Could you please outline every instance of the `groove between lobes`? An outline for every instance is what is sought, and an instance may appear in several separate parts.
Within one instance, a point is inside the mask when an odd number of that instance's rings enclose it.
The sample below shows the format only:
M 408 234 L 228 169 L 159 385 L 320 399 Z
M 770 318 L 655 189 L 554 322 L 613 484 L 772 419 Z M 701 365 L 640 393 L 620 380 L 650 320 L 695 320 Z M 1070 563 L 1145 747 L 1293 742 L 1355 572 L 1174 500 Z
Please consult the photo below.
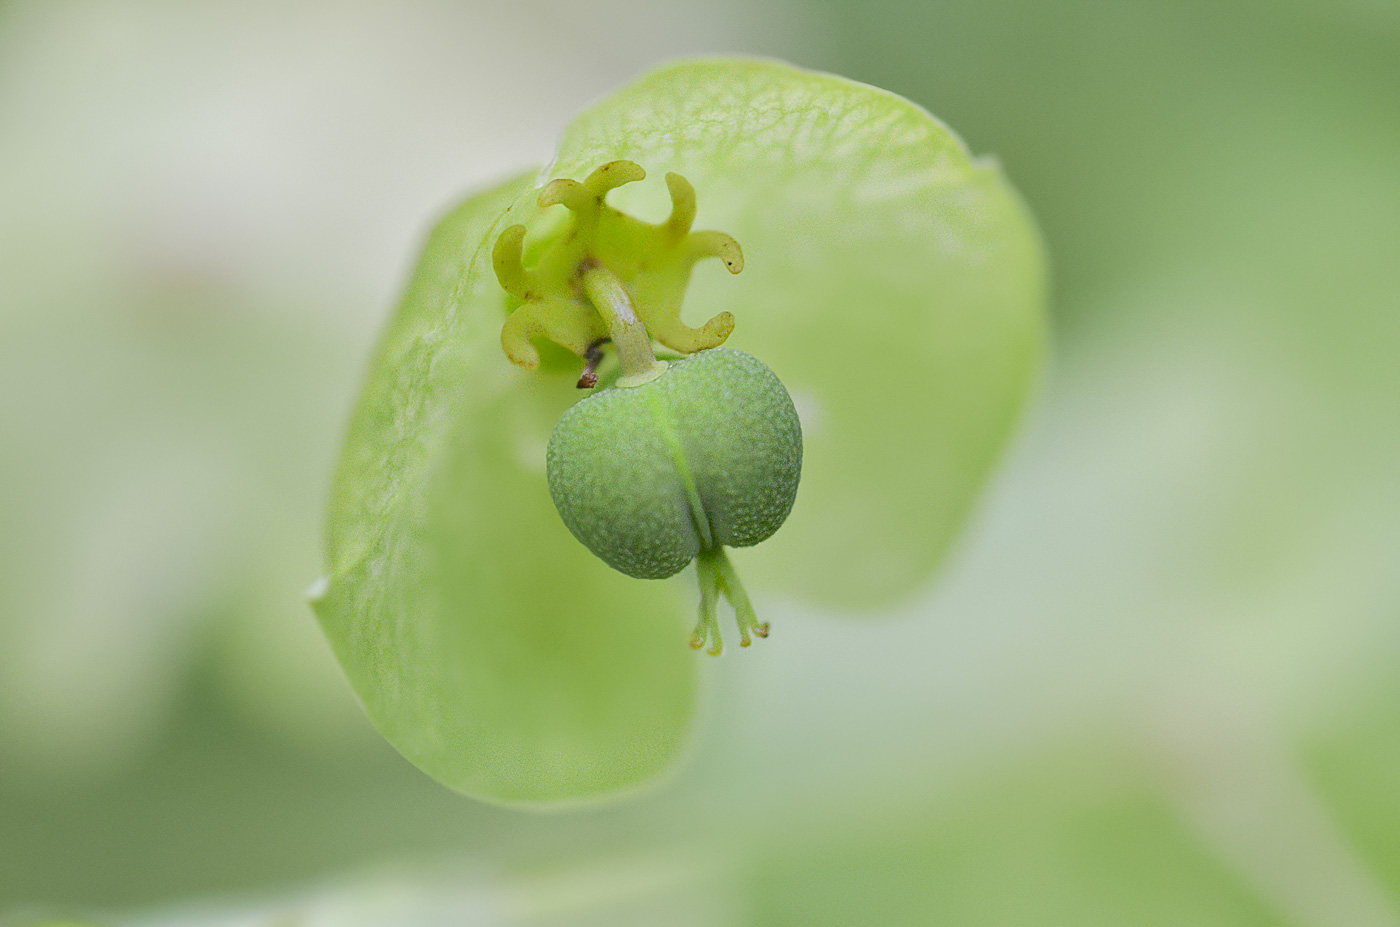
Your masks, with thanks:
M 713 530 L 700 493 L 687 459 L 683 442 L 667 401 L 660 391 L 649 391 L 646 399 L 684 490 L 693 525 L 703 551 L 714 548 Z

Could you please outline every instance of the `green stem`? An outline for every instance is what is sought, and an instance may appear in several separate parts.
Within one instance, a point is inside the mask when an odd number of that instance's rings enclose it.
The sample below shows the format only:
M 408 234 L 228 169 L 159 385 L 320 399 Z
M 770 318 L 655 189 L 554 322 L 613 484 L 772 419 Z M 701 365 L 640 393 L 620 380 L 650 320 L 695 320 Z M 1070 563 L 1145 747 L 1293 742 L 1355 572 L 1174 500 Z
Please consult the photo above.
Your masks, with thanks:
M 610 338 L 616 348 L 624 376 L 619 382 L 619 386 L 634 386 L 652 379 L 665 369 L 665 364 L 656 359 L 648 331 L 636 314 L 630 298 L 618 277 L 606 268 L 595 263 L 583 272 L 581 279 L 583 290 L 606 323 Z

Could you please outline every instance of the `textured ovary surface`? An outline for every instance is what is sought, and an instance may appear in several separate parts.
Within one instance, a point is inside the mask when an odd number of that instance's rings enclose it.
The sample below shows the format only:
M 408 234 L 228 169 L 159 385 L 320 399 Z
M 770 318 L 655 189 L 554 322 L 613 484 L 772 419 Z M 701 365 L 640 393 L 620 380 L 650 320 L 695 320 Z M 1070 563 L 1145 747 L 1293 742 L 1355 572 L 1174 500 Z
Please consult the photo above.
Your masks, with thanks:
M 728 349 L 710 349 L 673 364 L 658 379 L 638 387 L 606 390 L 575 405 L 560 419 L 550 439 L 547 462 L 551 495 L 567 527 L 582 543 L 616 570 L 638 578 L 663 578 L 677 573 L 704 549 L 755 545 L 772 535 L 785 520 L 795 500 L 802 462 L 802 429 L 790 397 L 773 372 L 752 356 Z

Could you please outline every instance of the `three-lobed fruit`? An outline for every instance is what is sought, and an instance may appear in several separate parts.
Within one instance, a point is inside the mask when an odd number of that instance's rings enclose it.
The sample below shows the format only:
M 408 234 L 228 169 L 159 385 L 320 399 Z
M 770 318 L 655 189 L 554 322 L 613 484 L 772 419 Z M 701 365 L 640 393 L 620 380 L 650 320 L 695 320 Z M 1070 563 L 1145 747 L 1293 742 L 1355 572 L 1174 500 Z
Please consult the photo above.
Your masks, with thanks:
M 569 530 L 598 557 L 621 572 L 639 578 L 662 578 L 675 574 L 705 549 L 751 546 L 771 536 L 788 516 L 796 496 L 802 461 L 801 425 L 789 394 L 772 370 L 748 353 L 717 347 L 674 362 L 658 377 L 640 385 L 606 389 L 575 404 L 561 418 L 552 432 L 547 453 L 548 480 L 552 499 Z

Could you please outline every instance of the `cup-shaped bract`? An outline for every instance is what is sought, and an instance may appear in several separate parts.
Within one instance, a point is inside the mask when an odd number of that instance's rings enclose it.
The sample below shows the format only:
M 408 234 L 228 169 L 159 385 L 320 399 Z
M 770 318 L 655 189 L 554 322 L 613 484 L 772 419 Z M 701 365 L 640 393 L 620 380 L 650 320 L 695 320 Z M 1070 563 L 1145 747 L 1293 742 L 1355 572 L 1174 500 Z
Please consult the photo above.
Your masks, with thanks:
M 780 533 L 745 554 L 744 573 L 754 591 L 778 588 L 832 607 L 870 608 L 926 582 L 970 508 L 1026 399 L 1043 354 L 1045 283 L 1041 244 L 1030 216 L 995 163 L 974 159 L 954 133 L 909 101 L 869 86 L 768 61 L 699 60 L 666 65 L 595 105 L 567 130 L 553 166 L 468 200 L 434 230 L 412 282 L 380 345 L 353 419 L 333 488 L 327 540 L 329 575 L 315 605 L 326 634 L 375 726 L 412 762 L 454 789 L 488 800 L 539 805 L 613 795 L 655 779 L 683 749 L 695 713 L 698 663 L 686 645 L 694 586 L 634 580 L 611 569 L 570 536 L 550 500 L 544 463 L 550 430 L 577 396 L 578 363 L 569 353 L 543 344 L 535 372 L 513 367 L 500 349 L 508 302 L 492 271 L 492 246 L 504 228 L 527 226 L 522 255 L 559 223 L 537 202 L 541 186 L 624 158 L 643 166 L 651 179 L 677 172 L 697 191 L 697 226 L 729 232 L 744 246 L 745 272 L 731 277 L 717 261 L 695 266 L 683 312 L 693 322 L 731 311 L 737 324 L 728 344 L 762 359 L 787 387 L 803 420 L 801 497 Z M 612 191 L 610 203 L 635 215 L 665 217 L 666 192 L 650 180 Z

